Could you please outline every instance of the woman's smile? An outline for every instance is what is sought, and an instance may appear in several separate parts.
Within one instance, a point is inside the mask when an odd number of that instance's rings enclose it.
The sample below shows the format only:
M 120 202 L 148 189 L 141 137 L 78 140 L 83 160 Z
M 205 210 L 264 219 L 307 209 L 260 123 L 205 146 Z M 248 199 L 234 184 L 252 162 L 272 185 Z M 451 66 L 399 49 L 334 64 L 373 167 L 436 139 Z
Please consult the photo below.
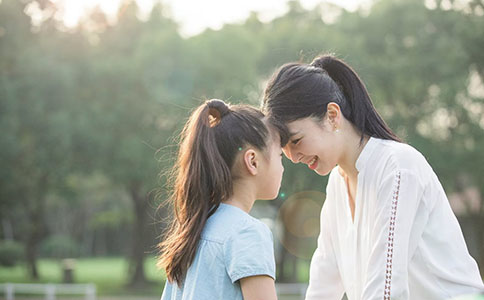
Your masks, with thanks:
M 312 160 L 307 163 L 308 167 L 312 170 L 315 170 L 317 168 L 318 164 L 318 158 L 316 155 L 315 158 L 314 156 Z

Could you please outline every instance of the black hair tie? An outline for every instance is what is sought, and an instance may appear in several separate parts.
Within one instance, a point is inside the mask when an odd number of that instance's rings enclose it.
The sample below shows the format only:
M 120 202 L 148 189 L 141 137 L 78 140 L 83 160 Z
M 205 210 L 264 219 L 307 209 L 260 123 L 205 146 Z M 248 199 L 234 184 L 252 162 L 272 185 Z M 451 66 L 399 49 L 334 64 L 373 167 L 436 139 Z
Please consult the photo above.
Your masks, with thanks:
M 314 67 L 321 68 L 321 69 L 326 70 L 329 65 L 333 62 L 333 57 L 329 55 L 323 55 L 325 56 L 320 56 L 315 58 L 311 63 L 310 65 Z
M 206 104 L 209 109 L 209 119 L 210 127 L 214 127 L 214 126 L 218 125 L 222 118 L 232 111 L 230 109 L 229 107 L 224 101 L 217 99 L 211 99 L 206 102 Z

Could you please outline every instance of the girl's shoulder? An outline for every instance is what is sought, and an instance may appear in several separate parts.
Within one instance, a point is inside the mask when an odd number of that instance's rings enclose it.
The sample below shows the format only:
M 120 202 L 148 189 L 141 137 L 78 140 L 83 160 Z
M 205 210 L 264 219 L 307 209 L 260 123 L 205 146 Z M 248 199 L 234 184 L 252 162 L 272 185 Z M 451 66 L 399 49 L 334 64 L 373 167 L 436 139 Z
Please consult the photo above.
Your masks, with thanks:
M 202 238 L 222 243 L 231 238 L 245 232 L 261 232 L 264 234 L 270 234 L 270 230 L 267 225 L 238 208 L 234 206 L 222 203 L 214 214 L 208 219 L 202 234 Z

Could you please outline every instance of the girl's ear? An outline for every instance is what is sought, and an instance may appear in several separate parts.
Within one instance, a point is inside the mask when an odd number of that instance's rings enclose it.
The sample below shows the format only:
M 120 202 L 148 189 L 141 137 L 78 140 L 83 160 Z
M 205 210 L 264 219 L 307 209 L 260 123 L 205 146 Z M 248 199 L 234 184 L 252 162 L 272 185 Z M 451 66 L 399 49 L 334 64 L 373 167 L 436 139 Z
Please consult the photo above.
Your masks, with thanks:
M 330 125 L 331 125 L 332 130 L 338 130 L 339 127 L 340 129 L 341 117 L 341 111 L 340 107 L 337 103 L 331 102 L 327 104 L 327 108 L 326 115 Z
M 258 168 L 259 164 L 257 155 L 256 151 L 252 149 L 249 149 L 244 153 L 243 158 L 243 163 L 249 174 L 253 175 L 257 175 L 258 171 Z

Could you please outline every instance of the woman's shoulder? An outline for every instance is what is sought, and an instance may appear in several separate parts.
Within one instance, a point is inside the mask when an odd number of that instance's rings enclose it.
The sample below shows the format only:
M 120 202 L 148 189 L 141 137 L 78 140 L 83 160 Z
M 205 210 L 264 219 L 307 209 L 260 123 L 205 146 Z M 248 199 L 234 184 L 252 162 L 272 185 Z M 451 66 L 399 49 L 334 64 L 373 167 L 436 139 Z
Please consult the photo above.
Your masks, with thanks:
M 379 169 L 377 178 L 383 181 L 386 177 L 390 177 L 397 173 L 402 173 L 417 178 L 417 181 L 423 186 L 436 178 L 435 173 L 425 157 L 422 153 L 412 146 L 406 143 L 384 140 L 380 140 L 379 145 L 380 145 L 379 149 L 375 155 L 375 160 L 380 160 L 374 163 Z
M 427 160 L 417 149 L 410 145 L 406 143 L 393 141 L 389 140 L 378 140 L 381 146 L 379 150 L 374 157 L 382 160 L 387 164 L 390 169 L 398 169 L 417 170 L 428 166 Z

